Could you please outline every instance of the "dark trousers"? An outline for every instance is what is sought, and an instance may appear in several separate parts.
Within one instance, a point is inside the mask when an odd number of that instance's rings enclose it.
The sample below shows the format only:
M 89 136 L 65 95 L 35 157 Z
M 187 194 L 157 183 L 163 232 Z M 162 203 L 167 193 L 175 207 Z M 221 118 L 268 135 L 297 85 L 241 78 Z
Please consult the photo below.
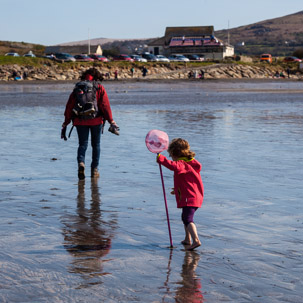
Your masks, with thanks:
M 100 155 L 101 147 L 100 149 L 101 133 L 101 129 L 102 125 L 90 126 L 85 126 L 81 125 L 76 127 L 78 135 L 79 143 L 77 155 L 77 159 L 78 163 L 82 162 L 85 163 L 85 156 L 88 145 L 89 135 L 90 132 L 91 134 L 92 157 L 91 168 L 97 168 L 99 164 Z
M 189 207 L 187 206 L 182 208 L 182 217 L 181 215 L 183 223 L 187 228 L 187 226 L 189 223 L 193 223 L 193 219 L 195 212 L 198 208 L 199 207 Z

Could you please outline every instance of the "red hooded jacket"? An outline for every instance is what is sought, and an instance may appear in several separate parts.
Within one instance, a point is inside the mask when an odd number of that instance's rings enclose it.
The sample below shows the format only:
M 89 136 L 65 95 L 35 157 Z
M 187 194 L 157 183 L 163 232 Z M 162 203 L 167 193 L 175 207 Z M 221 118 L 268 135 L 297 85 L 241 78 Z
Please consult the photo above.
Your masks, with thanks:
M 200 173 L 202 166 L 197 160 L 193 159 L 189 160 L 186 158 L 181 158 L 176 161 L 169 160 L 164 156 L 160 154 L 157 160 L 158 163 L 173 171 L 174 171 L 174 190 L 178 209 L 186 206 L 197 207 L 201 207 L 203 201 L 204 193 L 204 189 L 203 184 Z
M 87 125 L 91 126 L 103 124 L 103 119 L 107 120 L 111 124 L 113 120 L 112 115 L 112 113 L 109 101 L 105 88 L 100 84 L 98 84 L 98 89 L 96 93 L 98 107 L 102 112 L 104 114 L 93 119 L 86 120 L 75 117 L 73 121 L 73 125 L 77 126 L 78 125 Z M 74 93 L 72 92 L 69 97 L 68 101 L 66 105 L 65 112 L 64 114 L 65 118 L 64 124 L 67 125 L 70 123 L 73 117 L 72 111 L 75 105 L 76 99 Z

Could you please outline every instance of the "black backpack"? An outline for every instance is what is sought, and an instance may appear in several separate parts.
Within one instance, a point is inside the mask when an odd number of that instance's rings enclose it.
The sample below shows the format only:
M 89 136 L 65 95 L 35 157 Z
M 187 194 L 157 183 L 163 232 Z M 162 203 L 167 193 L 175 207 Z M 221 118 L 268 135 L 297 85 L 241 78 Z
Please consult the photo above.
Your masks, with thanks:
M 78 117 L 78 118 L 86 120 L 96 118 L 94 117 L 100 116 L 96 97 L 96 93 L 98 89 L 98 82 L 92 81 L 81 81 L 77 83 L 76 84 L 73 93 L 74 93 L 76 100 L 73 110 L 74 117 Z

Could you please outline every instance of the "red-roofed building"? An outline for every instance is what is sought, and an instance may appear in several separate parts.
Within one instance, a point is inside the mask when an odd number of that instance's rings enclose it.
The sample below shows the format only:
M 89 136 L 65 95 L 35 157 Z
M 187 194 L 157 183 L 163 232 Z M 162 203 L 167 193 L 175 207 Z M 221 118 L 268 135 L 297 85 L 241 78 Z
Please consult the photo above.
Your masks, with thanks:
M 214 26 L 198 26 L 194 27 L 166 27 L 165 36 L 154 40 L 148 45 L 149 52 L 156 55 L 159 54 L 167 56 L 174 54 L 181 54 L 185 55 L 192 54 L 197 54 L 202 56 L 206 59 L 215 60 L 221 60 L 227 57 L 234 55 L 234 47 L 218 39 L 214 35 Z

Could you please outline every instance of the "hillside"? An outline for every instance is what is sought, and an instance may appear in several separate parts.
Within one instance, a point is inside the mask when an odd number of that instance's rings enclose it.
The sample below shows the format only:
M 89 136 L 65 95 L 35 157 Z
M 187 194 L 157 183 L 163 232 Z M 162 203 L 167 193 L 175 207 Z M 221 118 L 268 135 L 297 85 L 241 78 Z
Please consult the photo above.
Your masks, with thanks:
M 229 31 L 230 44 L 234 45 L 236 53 L 239 53 L 253 55 L 258 55 L 262 53 L 270 53 L 276 56 L 281 56 L 290 55 L 297 49 L 303 47 L 303 11 L 282 17 L 267 20 L 252 24 L 226 30 L 216 31 L 215 34 L 218 38 L 228 42 L 228 33 Z M 244 42 L 244 46 L 239 45 Z
M 0 42 L 0 55 L 4 55 L 5 53 L 12 52 L 16 52 L 20 54 L 21 55 L 23 55 L 29 52 L 29 51 L 33 51 L 34 54 L 39 55 L 44 55 L 45 47 L 45 46 L 37 44 L 34 44 L 22 42 L 21 42 L 1 41 Z
M 90 44 L 93 45 L 103 45 L 117 42 L 121 42 L 122 43 L 126 41 L 139 42 L 147 40 L 151 40 L 149 39 L 120 39 L 102 38 L 92 38 L 94 39 L 90 39 Z M 57 45 L 64 46 L 69 46 L 82 45 L 86 45 L 88 44 L 88 40 L 87 39 L 85 40 L 69 42 L 59 44 Z M 154 39 L 153 37 L 152 39 Z
M 118 39 L 100 38 L 90 39 L 90 45 L 101 45 L 103 50 L 105 50 L 116 49 L 118 53 L 130 53 L 141 52 L 146 50 L 146 45 L 152 40 L 154 40 L 154 38 L 146 39 Z M 67 53 L 68 52 L 74 52 L 69 50 L 71 50 L 76 46 L 81 46 L 86 45 L 88 44 L 88 40 L 80 40 L 82 41 L 77 41 L 64 43 L 59 45 L 59 46 L 63 46 Z
M 297 13 L 281 17 L 267 20 L 252 24 L 226 30 L 215 31 L 215 36 L 227 43 L 228 39 L 231 45 L 234 45 L 236 54 L 253 55 L 259 55 L 262 53 L 270 53 L 275 56 L 283 56 L 292 55 L 295 50 L 303 48 L 303 10 Z M 104 50 L 116 50 L 116 52 L 127 53 L 138 52 L 146 50 L 146 46 L 152 39 L 122 39 L 96 38 L 90 40 L 90 45 L 96 45 L 100 44 Z M 44 55 L 45 46 L 21 42 L 0 41 L 0 55 L 9 52 L 18 52 L 21 56 L 31 50 L 37 55 Z M 68 52 L 68 47 L 72 48 L 78 45 L 86 45 L 88 40 L 63 43 L 59 45 L 66 47 Z

